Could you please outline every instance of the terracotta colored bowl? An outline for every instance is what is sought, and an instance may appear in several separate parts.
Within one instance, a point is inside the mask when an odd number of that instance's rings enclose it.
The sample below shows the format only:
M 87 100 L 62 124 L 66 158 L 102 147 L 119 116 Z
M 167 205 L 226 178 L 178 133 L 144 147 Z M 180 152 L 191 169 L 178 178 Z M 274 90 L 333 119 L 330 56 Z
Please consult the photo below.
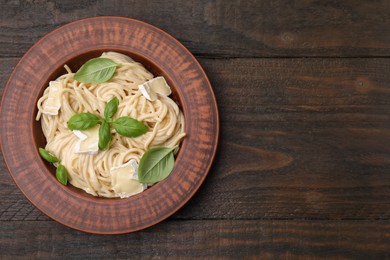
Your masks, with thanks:
M 51 218 L 69 227 L 87 232 L 105 234 L 115 234 L 136 231 L 158 223 L 173 214 L 191 198 L 203 182 L 211 166 L 217 147 L 219 127 L 219 121 L 216 101 L 210 83 L 200 65 L 187 49 L 174 38 L 157 28 L 145 23 L 133 19 L 118 17 L 96 17 L 73 22 L 53 31 L 41 39 L 24 55 L 11 74 L 3 95 L 1 107 L 1 135 L 2 149 L 6 164 L 12 177 L 19 188 L 31 203 Z M 92 196 L 70 185 L 64 187 L 54 177 L 55 168 L 42 160 L 37 151 L 38 147 L 44 146 L 45 142 L 39 122 L 34 121 L 37 111 L 36 104 L 49 82 L 65 72 L 62 65 L 67 64 L 74 71 L 91 58 L 100 56 L 102 52 L 111 50 L 125 54 L 140 62 L 156 76 L 161 75 L 165 77 L 173 90 L 172 98 L 178 103 L 185 116 L 185 129 L 187 136 L 182 143 L 173 171 L 167 179 L 139 194 L 126 199 L 109 199 Z

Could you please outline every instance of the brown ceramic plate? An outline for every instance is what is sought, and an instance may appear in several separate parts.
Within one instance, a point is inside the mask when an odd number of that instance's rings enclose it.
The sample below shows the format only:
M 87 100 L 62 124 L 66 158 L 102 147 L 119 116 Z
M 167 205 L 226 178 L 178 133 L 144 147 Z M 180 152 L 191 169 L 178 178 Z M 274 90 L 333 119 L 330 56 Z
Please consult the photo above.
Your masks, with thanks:
M 3 155 L 10 174 L 19 188 L 31 203 L 51 218 L 69 227 L 86 232 L 105 234 L 125 233 L 140 230 L 160 222 L 174 213 L 192 197 L 204 180 L 211 166 L 216 150 L 218 140 L 219 122 L 216 100 L 209 82 L 202 68 L 190 52 L 177 40 L 160 29 L 140 21 L 121 17 L 96 17 L 73 22 L 51 32 L 36 43 L 23 57 L 17 65 L 10 77 L 3 94 L 1 108 L 1 138 Z M 99 56 L 102 52 L 110 50 L 116 51 L 130 56 L 141 63 L 155 75 L 164 75 L 173 90 L 172 98 L 180 105 L 185 117 L 185 130 L 187 135 L 182 143 L 173 171 L 167 179 L 155 185 L 142 193 L 126 199 L 110 199 L 94 197 L 70 185 L 64 187 L 53 177 L 54 168 L 42 160 L 37 152 L 38 146 L 44 146 L 45 142 L 39 123 L 34 120 L 37 112 L 36 104 L 48 82 L 65 73 L 62 65 L 67 64 L 75 71 L 90 58 Z

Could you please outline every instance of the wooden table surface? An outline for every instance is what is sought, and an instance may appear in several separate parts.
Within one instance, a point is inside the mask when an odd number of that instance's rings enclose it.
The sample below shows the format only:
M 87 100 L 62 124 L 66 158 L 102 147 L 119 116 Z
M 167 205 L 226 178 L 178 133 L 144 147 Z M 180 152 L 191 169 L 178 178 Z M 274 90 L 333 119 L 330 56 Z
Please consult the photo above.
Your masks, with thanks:
M 1 158 L 0 165 L 0 259 L 31 258 L 186 258 L 238 258 L 269 259 L 320 258 L 385 259 L 390 257 L 390 1 L 291 1 L 287 0 L 261 1 L 161 1 L 111 1 L 107 0 L 71 1 L 15 1 L 0 0 L 0 94 L 17 61 L 38 39 L 59 26 L 81 18 L 105 15 L 125 16 L 145 21 L 163 29 L 181 41 L 196 57 L 204 68 L 212 84 L 219 106 L 221 129 L 219 147 L 212 169 L 198 192 L 182 209 L 165 221 L 140 232 L 114 236 L 93 235 L 73 230 L 51 220 L 30 204 L 14 184 Z

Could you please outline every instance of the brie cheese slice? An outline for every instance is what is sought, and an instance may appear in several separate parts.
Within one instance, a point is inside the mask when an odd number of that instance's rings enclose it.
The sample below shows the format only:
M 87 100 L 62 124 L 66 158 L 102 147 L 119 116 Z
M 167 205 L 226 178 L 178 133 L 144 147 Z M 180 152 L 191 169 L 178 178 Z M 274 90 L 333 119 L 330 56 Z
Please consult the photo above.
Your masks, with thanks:
M 75 153 L 92 154 L 97 154 L 99 149 L 98 145 L 99 139 L 99 125 L 98 125 L 86 130 L 73 130 L 73 132 L 80 140 L 76 143 L 75 148 Z
M 171 93 L 171 89 L 167 83 L 164 77 L 160 76 L 155 78 L 154 78 L 138 86 L 140 91 L 144 96 L 147 100 L 154 101 L 158 99 L 158 94 L 166 96 L 169 96 Z
M 48 97 L 44 104 L 43 103 L 43 108 L 42 113 L 46 115 L 58 115 L 58 112 L 61 107 L 61 94 L 62 86 L 61 82 L 55 81 L 50 81 L 49 84 L 49 90 Z
M 143 83 L 145 84 L 139 85 L 139 89 L 143 96 L 147 99 L 151 101 L 153 101 L 157 100 L 157 95 L 150 87 L 147 83 Z
M 112 182 L 113 189 L 116 194 L 121 198 L 126 198 L 139 193 L 146 189 L 148 185 L 138 182 L 138 163 L 133 159 L 128 162 L 122 165 L 116 166 L 111 168 L 110 171 Z

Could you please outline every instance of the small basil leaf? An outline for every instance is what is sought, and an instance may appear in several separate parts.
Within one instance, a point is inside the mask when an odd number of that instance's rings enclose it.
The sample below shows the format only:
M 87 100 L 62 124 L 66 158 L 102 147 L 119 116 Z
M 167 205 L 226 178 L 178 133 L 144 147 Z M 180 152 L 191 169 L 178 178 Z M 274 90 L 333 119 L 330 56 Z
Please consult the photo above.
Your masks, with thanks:
M 74 79 L 80 82 L 89 83 L 100 83 L 105 82 L 112 78 L 114 74 L 117 67 L 117 64 L 110 59 L 106 58 L 95 58 L 88 61 L 78 70 L 74 76 Z
M 42 158 L 51 163 L 55 163 L 61 161 L 53 155 L 53 154 L 42 148 L 39 148 L 39 153 Z
M 151 185 L 164 179 L 169 176 L 173 168 L 174 164 L 174 157 L 173 152 L 176 147 L 172 148 L 159 147 L 153 148 L 147 151 L 141 158 L 138 170 L 138 178 L 140 182 Z
M 88 112 L 86 113 L 79 113 L 72 116 L 67 123 L 69 129 L 72 130 L 85 130 L 91 128 L 97 124 L 101 121 L 99 117 L 95 115 Z
M 109 101 L 106 106 L 104 111 L 104 115 L 106 119 L 107 120 L 112 118 L 117 111 L 118 109 L 119 101 L 117 97 L 115 97 Z
M 136 137 L 141 135 L 147 132 L 148 131 L 148 127 L 144 124 L 135 119 L 125 116 L 119 118 L 112 123 L 112 124 L 114 128 L 120 135 L 128 137 Z
M 107 122 L 103 122 L 99 129 L 99 140 L 98 145 L 101 150 L 105 150 L 109 147 L 111 140 L 110 126 L 109 125 Z
M 56 171 L 56 177 L 58 181 L 64 185 L 67 185 L 68 173 L 65 167 L 61 164 L 59 164 Z

